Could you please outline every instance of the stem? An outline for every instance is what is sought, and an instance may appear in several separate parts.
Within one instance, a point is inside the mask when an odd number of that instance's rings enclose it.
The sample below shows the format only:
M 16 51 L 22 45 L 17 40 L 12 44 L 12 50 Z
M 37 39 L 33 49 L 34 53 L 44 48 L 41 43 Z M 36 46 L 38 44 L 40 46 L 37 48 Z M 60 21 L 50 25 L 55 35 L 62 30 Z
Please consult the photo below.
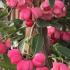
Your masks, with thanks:
M 12 12 L 13 10 L 12 8 L 6 16 L 5 15 L 6 19 Z
M 47 28 L 45 27 L 43 28 L 42 29 L 42 33 L 44 37 L 44 44 L 43 51 L 46 56 L 46 60 L 45 64 L 49 67 L 49 70 L 50 70 L 52 62 L 51 64 L 51 62 L 48 58 L 49 55 L 50 57 L 51 51 L 49 50 L 49 46 L 50 46 L 48 42 L 49 42 L 48 39 L 47 32 Z
M 34 23 L 31 29 L 29 39 L 32 39 L 32 35 L 36 24 Z

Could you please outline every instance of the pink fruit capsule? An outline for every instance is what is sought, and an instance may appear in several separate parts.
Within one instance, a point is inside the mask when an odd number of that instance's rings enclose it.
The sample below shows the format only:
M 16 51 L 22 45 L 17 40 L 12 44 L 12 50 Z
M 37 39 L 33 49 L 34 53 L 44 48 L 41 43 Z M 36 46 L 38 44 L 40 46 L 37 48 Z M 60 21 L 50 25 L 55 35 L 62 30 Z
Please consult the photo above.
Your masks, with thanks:
M 16 7 L 17 3 L 17 0 L 6 0 L 6 4 L 10 7 L 12 8 Z
M 31 9 L 29 8 L 22 8 L 19 13 L 19 18 L 22 20 L 27 20 L 31 18 Z
M 6 48 L 5 44 L 4 44 L 0 42 L 0 54 L 5 54 L 7 52 L 7 48 Z
M 33 64 L 31 60 L 21 60 L 17 65 L 17 70 L 33 70 Z
M 16 64 L 23 59 L 22 58 L 22 57 L 19 50 L 17 49 L 13 49 L 8 51 L 8 56 L 11 61 L 12 64 Z
M 35 66 L 40 67 L 38 66 L 43 66 L 46 58 L 44 54 L 42 53 L 37 53 L 34 57 L 32 61 Z

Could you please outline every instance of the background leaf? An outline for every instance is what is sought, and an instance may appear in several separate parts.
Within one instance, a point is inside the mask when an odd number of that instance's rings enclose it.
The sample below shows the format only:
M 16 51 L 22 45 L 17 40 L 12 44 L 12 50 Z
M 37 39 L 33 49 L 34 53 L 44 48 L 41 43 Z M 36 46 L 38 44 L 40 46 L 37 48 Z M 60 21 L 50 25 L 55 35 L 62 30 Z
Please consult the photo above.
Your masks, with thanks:
M 70 49 L 66 47 L 65 46 L 60 44 L 61 43 L 55 43 L 57 44 L 53 45 L 53 47 L 60 56 L 63 56 L 69 59 L 70 59 Z
M 10 61 L 8 57 L 6 56 L 8 55 L 3 55 L 4 61 L 2 62 L 0 62 L 0 66 L 4 68 L 6 69 L 4 70 L 16 70 L 16 66 L 10 63 Z
M 32 46 L 31 46 L 33 53 L 36 53 L 42 50 L 44 43 L 44 39 L 42 35 L 36 35 L 32 40 Z
M 51 7 L 55 6 L 54 5 L 55 0 L 49 0 Z

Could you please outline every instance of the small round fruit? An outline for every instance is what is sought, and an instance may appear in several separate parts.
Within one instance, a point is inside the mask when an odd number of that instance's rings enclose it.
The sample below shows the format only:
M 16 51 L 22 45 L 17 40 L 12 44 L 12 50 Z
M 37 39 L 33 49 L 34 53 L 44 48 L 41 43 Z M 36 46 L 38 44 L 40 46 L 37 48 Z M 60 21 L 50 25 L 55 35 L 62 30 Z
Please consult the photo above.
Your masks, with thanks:
M 21 60 L 17 65 L 17 70 L 33 70 L 33 64 L 31 60 Z
M 6 46 L 4 45 L 6 44 L 0 43 L 0 54 L 5 54 L 7 50 Z
M 8 38 L 5 42 L 5 46 L 8 48 L 10 48 L 12 43 L 10 38 Z
M 32 27 L 33 23 L 33 21 L 29 19 L 29 20 L 26 21 L 26 26 L 28 27 Z
M 22 60 L 22 57 L 19 50 L 17 49 L 13 49 L 8 51 L 8 56 L 11 61 L 12 64 L 16 64 Z
M 43 53 L 37 53 L 34 57 L 32 61 L 35 66 L 40 67 L 38 66 L 43 66 L 45 62 L 46 57 L 45 56 Z

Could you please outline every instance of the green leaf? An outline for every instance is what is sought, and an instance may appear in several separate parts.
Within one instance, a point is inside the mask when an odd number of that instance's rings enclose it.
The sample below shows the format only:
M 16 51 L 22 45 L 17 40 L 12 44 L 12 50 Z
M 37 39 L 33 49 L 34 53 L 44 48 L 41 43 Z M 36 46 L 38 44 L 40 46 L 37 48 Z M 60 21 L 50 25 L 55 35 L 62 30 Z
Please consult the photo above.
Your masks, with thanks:
M 55 0 L 49 0 L 51 7 L 55 6 L 54 5 Z
M 4 63 L 3 61 L 4 65 L 1 66 L 3 66 L 8 70 L 8 69 L 12 70 L 16 70 L 16 66 L 13 64 L 11 64 L 9 58 L 8 59 L 7 55 L 3 55 L 4 59 Z
M 19 48 L 21 52 L 23 55 L 22 51 L 23 53 L 25 48 L 26 48 L 26 44 L 30 45 L 30 41 L 28 37 L 25 37 L 25 38 L 21 40 L 19 44 Z
M 23 21 L 19 19 L 15 19 L 14 22 L 14 24 L 16 28 L 20 28 L 22 23 L 23 23 Z
M 22 52 L 24 47 L 24 39 L 22 39 L 19 44 L 19 46 L 18 46 L 20 51 Z
M 8 14 L 7 10 L 3 9 L 0 11 L 0 20 Z
M 70 19 L 70 6 L 67 12 L 67 17 L 69 17 Z
M 57 47 L 57 48 L 61 53 L 62 55 L 70 59 L 70 49 L 69 49 L 66 47 Z
M 69 59 L 70 59 L 70 49 L 64 46 L 59 44 L 60 43 L 55 44 L 53 47 L 56 51 L 57 53 L 58 51 L 58 55 L 59 54 Z
M 57 26 L 61 24 L 58 24 L 57 19 L 56 21 L 55 19 L 51 21 L 44 20 L 42 19 L 38 19 L 37 22 L 38 27 L 45 27 L 50 25 L 52 26 L 56 26 L 59 27 Z
M 60 46 L 57 42 L 56 44 L 54 44 L 51 48 L 53 52 L 55 55 L 60 57 L 61 56 L 63 55 L 58 51 L 57 47 Z
M 0 18 L 3 18 L 6 14 L 7 13 L 1 12 L 0 13 Z
M 34 37 L 32 41 L 32 46 L 31 47 L 34 54 L 40 51 L 41 50 L 42 50 L 44 43 L 44 39 L 42 35 L 38 35 Z
M 4 22 L 0 21 L 0 32 L 3 34 L 4 38 L 7 36 L 9 37 L 10 36 L 15 33 L 16 33 L 16 29 L 15 26 L 9 26 Z
M 37 22 L 38 26 L 41 27 L 45 27 L 49 24 L 46 23 L 48 22 L 42 19 L 38 19 Z

